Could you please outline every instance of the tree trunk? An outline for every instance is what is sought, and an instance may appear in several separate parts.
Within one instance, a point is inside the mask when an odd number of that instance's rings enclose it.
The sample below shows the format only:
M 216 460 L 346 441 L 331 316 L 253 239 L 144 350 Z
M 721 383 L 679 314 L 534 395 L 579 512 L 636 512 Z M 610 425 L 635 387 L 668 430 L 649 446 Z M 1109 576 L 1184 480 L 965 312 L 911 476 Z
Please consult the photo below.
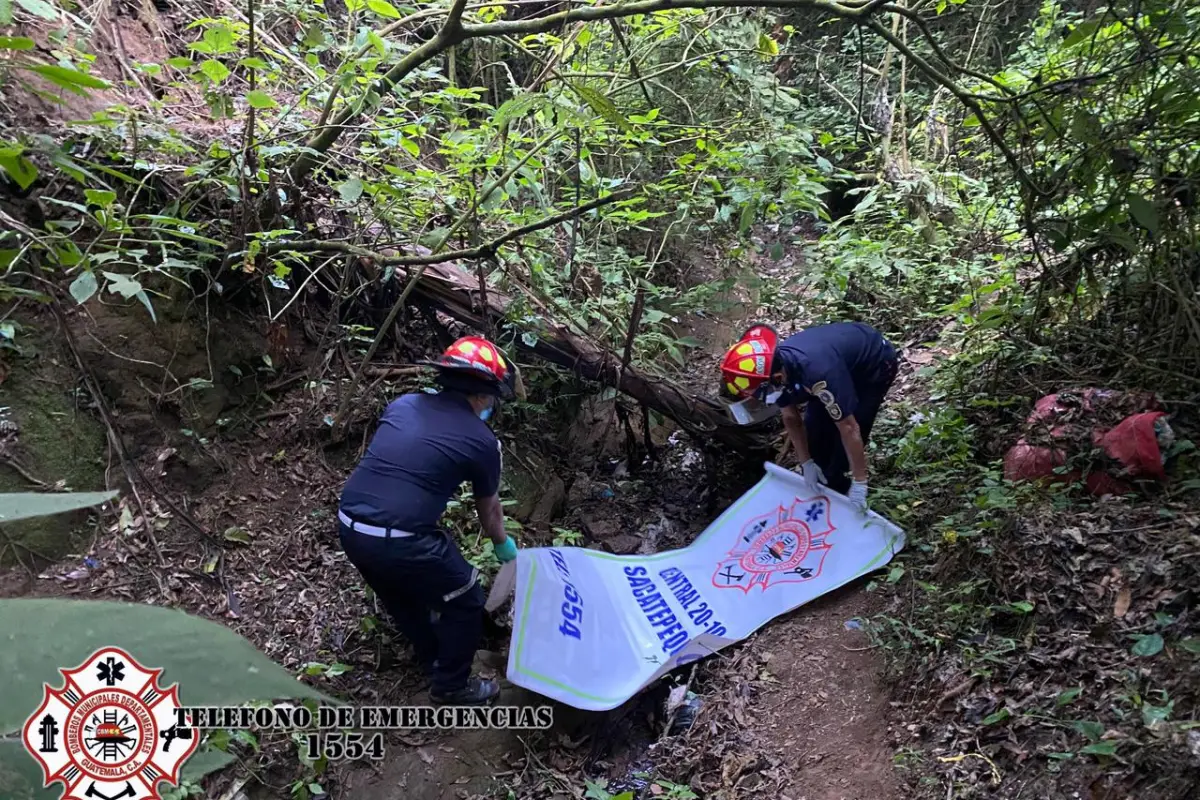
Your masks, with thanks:
M 632 366 L 622 369 L 620 355 L 552 320 L 546 319 L 537 341 L 532 347 L 520 342 L 519 347 L 549 362 L 574 372 L 581 377 L 615 388 L 647 407 L 669 417 L 690 434 L 744 451 L 771 451 L 778 424 L 777 418 L 750 426 L 737 425 L 717 400 L 694 395 L 670 381 L 644 372 Z M 414 301 L 431 305 L 446 314 L 481 331 L 504 322 L 511 298 L 490 288 L 487 292 L 487 308 L 482 307 L 477 278 L 452 264 L 429 265 L 412 293 Z

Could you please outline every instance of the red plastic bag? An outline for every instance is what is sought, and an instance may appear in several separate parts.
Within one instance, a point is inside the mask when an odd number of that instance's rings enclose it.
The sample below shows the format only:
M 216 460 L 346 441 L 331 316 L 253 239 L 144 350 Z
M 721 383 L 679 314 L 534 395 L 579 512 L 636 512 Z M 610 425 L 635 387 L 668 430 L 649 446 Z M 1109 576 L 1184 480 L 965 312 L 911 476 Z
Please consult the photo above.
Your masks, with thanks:
M 1098 389 L 1085 389 L 1075 392 L 1062 392 L 1041 398 L 1027 419 L 1027 435 L 1005 454 L 1003 475 L 1010 480 L 1072 482 L 1080 480 L 1081 474 L 1077 469 L 1061 474 L 1054 471 L 1067 463 L 1069 453 L 1075 455 L 1086 448 L 1089 425 L 1091 445 L 1101 449 L 1122 467 L 1119 472 L 1094 471 L 1086 476 L 1085 485 L 1095 495 L 1127 493 L 1132 489 L 1124 478 L 1166 480 L 1155 423 L 1167 414 L 1154 409 L 1158 407 L 1153 395 L 1146 393 L 1124 393 Z M 1104 423 L 1121 414 L 1128 414 L 1112 427 Z

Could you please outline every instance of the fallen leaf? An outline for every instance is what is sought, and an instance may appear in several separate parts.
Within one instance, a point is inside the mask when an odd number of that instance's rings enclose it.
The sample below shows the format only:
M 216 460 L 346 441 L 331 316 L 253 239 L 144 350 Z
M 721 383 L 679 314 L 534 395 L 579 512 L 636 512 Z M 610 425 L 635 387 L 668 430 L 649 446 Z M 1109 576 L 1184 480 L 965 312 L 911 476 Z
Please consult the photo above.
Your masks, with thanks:
M 1128 587 L 1123 587 L 1118 593 L 1115 600 L 1113 612 L 1115 618 L 1122 618 L 1128 611 L 1130 607 L 1132 598 L 1131 593 Z
M 251 536 L 245 529 L 235 526 L 227 529 L 224 533 L 224 538 L 228 541 L 233 541 L 245 544 L 250 544 L 251 540 Z
M 428 765 L 430 765 L 434 762 L 434 758 L 432 754 L 431 754 L 423 748 L 418 748 L 417 752 L 421 760 Z
M 687 689 L 687 685 L 679 685 L 672 688 L 669 693 L 666 708 L 666 712 L 669 717 L 675 710 L 684 704 L 686 697 Z
M 906 357 L 909 362 L 918 365 L 926 365 L 930 363 L 934 360 L 934 353 L 927 350 L 909 352 Z

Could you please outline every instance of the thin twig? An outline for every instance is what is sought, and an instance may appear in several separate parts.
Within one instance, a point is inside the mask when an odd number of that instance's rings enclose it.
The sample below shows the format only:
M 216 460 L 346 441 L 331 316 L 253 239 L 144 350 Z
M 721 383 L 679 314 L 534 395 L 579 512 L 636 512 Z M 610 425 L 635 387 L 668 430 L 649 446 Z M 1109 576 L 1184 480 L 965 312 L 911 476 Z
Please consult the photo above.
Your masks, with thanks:
M 10 467 L 31 484 L 41 488 L 52 488 L 50 484 L 38 479 L 30 474 L 24 467 L 11 456 L 0 457 L 0 463 L 3 463 Z

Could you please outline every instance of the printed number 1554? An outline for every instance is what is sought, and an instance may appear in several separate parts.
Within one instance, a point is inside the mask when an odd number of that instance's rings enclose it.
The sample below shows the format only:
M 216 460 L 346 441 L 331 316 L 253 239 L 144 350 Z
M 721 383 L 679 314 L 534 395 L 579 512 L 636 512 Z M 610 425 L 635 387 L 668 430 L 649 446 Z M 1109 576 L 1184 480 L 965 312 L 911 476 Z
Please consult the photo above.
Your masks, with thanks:
M 311 732 L 303 735 L 303 745 L 306 760 L 315 761 L 324 758 L 330 761 L 349 760 L 358 760 L 365 757 L 374 760 L 381 760 L 384 756 L 384 746 L 382 732 L 376 732 L 368 736 L 361 733 L 321 732 Z

